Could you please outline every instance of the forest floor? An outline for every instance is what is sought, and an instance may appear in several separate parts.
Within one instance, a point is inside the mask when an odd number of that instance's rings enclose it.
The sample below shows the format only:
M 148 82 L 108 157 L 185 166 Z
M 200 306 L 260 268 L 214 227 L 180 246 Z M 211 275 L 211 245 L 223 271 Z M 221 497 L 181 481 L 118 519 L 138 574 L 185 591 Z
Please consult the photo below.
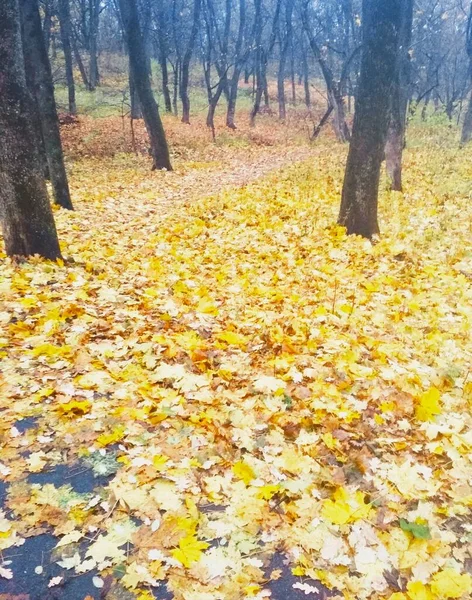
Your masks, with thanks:
M 312 147 L 306 142 L 305 123 L 290 129 L 265 118 L 256 128 L 220 133 L 214 145 L 200 122 L 189 128 L 167 118 L 175 172 L 150 172 L 143 127 L 136 123 L 136 156 L 121 118 L 84 119 L 63 129 L 75 211 L 54 210 L 64 259 L 57 264 L 35 259 L 19 264 L 0 256 L 0 600 L 139 600 L 346 599 L 424 600 L 467 599 L 472 593 L 472 342 L 472 148 L 459 149 L 453 129 L 414 128 L 405 158 L 405 193 L 382 192 L 380 206 L 382 238 L 376 245 L 346 235 L 336 224 L 346 151 L 327 131 Z

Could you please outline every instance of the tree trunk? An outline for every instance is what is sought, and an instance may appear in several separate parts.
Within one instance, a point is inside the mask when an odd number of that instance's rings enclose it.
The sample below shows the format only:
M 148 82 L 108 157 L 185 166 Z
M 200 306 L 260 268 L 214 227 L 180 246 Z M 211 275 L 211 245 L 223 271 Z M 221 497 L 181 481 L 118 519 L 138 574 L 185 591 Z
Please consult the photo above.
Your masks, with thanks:
M 173 107 L 173 114 L 178 117 L 178 92 L 179 88 L 180 70 L 180 64 L 177 59 L 174 69 L 173 78 L 173 97 L 172 101 Z
M 71 43 L 71 47 L 84 85 L 87 90 L 91 92 L 90 82 L 88 77 L 77 45 L 77 41 L 73 32 L 70 39 Z
M 89 90 L 92 91 L 99 85 L 98 52 L 99 15 L 100 15 L 100 0 L 90 0 L 90 11 L 89 44 Z
M 340 212 L 338 223 L 346 227 L 348 234 L 357 234 L 370 239 L 379 232 L 377 216 L 380 172 L 388 125 L 389 103 L 396 66 L 398 38 L 403 0 L 391 0 L 387 2 L 378 2 L 378 0 L 363 0 L 363 43 L 361 65 L 361 70 L 351 143 L 346 167 Z
M 51 39 L 52 19 L 51 0 L 46 0 L 44 3 L 44 17 L 43 21 L 42 30 L 44 41 L 45 48 L 47 53 L 49 52 L 50 43 Z
M 167 62 L 167 56 L 168 54 L 167 49 L 166 36 L 164 30 L 164 16 L 161 10 L 158 14 L 157 32 L 158 36 L 158 55 L 162 78 L 162 88 L 164 99 L 165 109 L 167 113 L 172 113 L 172 105 L 169 87 L 169 78 Z
M 67 209 L 73 209 L 69 191 L 67 176 L 65 168 L 57 113 L 50 65 L 42 35 L 38 0 L 21 0 L 21 5 L 23 21 L 23 45 L 26 64 L 30 65 L 34 95 L 38 104 L 42 137 L 46 154 L 49 173 L 52 184 L 55 203 Z
M 73 74 L 73 68 L 71 44 L 71 30 L 70 11 L 69 0 L 58 0 L 58 9 L 60 25 L 61 37 L 65 61 L 66 78 L 68 89 L 68 95 L 69 113 L 73 115 L 77 114 L 75 95 L 75 86 Z
M 279 110 L 279 119 L 284 121 L 286 117 L 286 108 L 284 83 L 285 79 L 285 67 L 288 54 L 292 41 L 292 22 L 293 4 L 292 0 L 285 0 L 285 34 L 281 48 L 278 71 L 277 86 Z M 292 55 L 291 71 L 293 92 L 294 90 L 294 76 L 293 53 Z
M 303 79 L 305 99 L 305 104 L 307 108 L 311 108 L 311 99 L 309 79 L 309 68 L 308 63 L 305 52 L 303 54 Z
M 119 0 L 120 9 L 132 70 L 133 81 L 138 93 L 146 127 L 150 139 L 151 153 L 153 160 L 153 169 L 163 169 L 172 170 L 167 143 L 157 104 L 153 95 L 146 51 L 144 41 L 140 29 L 136 0 Z
M 180 89 L 180 96 L 182 104 L 182 122 L 190 125 L 190 101 L 188 93 L 190 63 L 194 48 L 198 32 L 201 4 L 201 0 L 194 0 L 194 7 L 192 27 L 186 50 L 182 59 Z
M 134 83 L 132 71 L 132 66 L 129 58 L 129 74 L 128 79 L 129 83 L 130 103 L 130 115 L 131 119 L 136 120 L 142 119 L 143 117 L 137 89 Z
M 386 168 L 391 190 L 402 192 L 402 165 L 403 151 L 405 144 L 406 118 L 409 94 L 410 74 L 410 58 L 409 54 L 411 41 L 413 17 L 413 10 L 414 0 L 402 0 L 402 7 L 401 24 L 399 33 L 397 63 L 396 71 L 393 82 L 390 111 L 390 119 L 385 150 Z
M 31 100 L 27 90 L 23 58 L 18 0 L 1 0 L 0 5 L 0 63 L 2 67 L 2 75 L 0 79 L 0 129 L 2 133 L 2 144 L 0 144 L 0 212 L 6 253 L 10 256 L 30 256 L 36 254 L 54 260 L 61 256 L 52 210 L 48 200 L 45 182 L 39 166 L 32 125 L 32 117 L 30 112 Z

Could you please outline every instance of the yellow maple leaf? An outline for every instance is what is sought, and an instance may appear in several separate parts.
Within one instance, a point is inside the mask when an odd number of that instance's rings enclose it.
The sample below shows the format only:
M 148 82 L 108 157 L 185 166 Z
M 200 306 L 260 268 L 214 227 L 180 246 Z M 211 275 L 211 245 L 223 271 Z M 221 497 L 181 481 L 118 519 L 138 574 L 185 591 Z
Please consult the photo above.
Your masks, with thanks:
M 280 487 L 279 485 L 268 484 L 259 488 L 258 487 L 257 497 L 262 499 L 269 500 L 279 491 Z
M 434 420 L 434 417 L 441 414 L 440 397 L 440 393 L 438 389 L 432 386 L 428 391 L 424 393 L 420 396 L 416 410 L 416 418 L 421 421 L 430 421 Z
M 428 586 L 419 581 L 415 581 L 407 583 L 407 595 L 410 600 L 435 600 Z
M 329 499 L 324 501 L 321 513 L 324 518 L 332 523 L 341 525 L 356 521 L 368 517 L 371 509 L 370 505 L 365 503 L 365 494 L 359 491 L 352 493 L 341 487 L 336 490 L 333 496 L 333 500 Z
M 109 433 L 104 433 L 97 437 L 97 443 L 102 446 L 106 446 L 120 441 L 124 438 L 125 430 L 123 426 L 118 426 L 113 429 L 113 431 Z
M 208 297 L 204 296 L 204 297 L 200 298 L 197 307 L 197 312 L 201 313 L 208 314 L 215 316 L 218 315 L 218 310 L 212 299 Z
M 256 474 L 250 465 L 243 461 L 239 461 L 233 465 L 232 471 L 237 478 L 241 480 L 247 485 L 254 479 L 256 478 Z
M 229 345 L 236 346 L 244 348 L 248 344 L 249 340 L 246 336 L 233 331 L 225 331 L 217 334 L 216 337 L 217 339 L 225 342 Z
M 158 454 L 153 457 L 153 464 L 157 471 L 162 471 L 169 459 L 166 456 Z
M 442 599 L 451 598 L 459 598 L 467 593 L 469 598 L 472 591 L 472 579 L 471 575 L 467 573 L 461 574 L 456 570 L 452 568 L 447 568 L 435 574 L 432 579 L 431 586 L 432 592 Z
M 172 556 L 177 560 L 185 567 L 189 567 L 194 563 L 199 561 L 203 550 L 207 549 L 210 544 L 198 540 L 194 535 L 188 535 L 180 539 L 179 543 L 179 547 L 171 551 Z
M 80 401 L 72 400 L 66 403 L 60 404 L 57 408 L 58 412 L 62 413 L 65 416 L 81 416 L 89 412 L 90 412 L 92 406 L 91 402 L 87 400 Z

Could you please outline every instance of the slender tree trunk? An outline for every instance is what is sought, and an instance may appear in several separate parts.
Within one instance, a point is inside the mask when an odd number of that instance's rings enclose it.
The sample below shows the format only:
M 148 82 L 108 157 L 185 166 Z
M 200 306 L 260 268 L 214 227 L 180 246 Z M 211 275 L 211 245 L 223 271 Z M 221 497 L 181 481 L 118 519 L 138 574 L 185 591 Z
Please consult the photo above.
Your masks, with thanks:
M 92 92 L 99 84 L 98 53 L 99 16 L 100 16 L 100 0 L 90 0 L 89 6 L 90 14 L 90 29 L 89 36 L 90 40 L 89 47 L 89 88 Z
M 189 78 L 190 63 L 194 48 L 198 32 L 201 4 L 201 0 L 194 0 L 194 7 L 192 27 L 186 50 L 182 59 L 180 89 L 180 96 L 182 104 L 182 122 L 190 125 L 190 100 L 188 92 Z
M 414 0 L 402 0 L 402 8 L 401 25 L 399 35 L 399 45 L 397 59 L 397 67 L 393 82 L 393 89 L 391 98 L 390 119 L 385 152 L 387 173 L 390 183 L 390 188 L 395 191 L 402 191 L 402 167 L 403 151 L 405 143 L 406 118 L 409 94 L 410 72 L 410 60 L 409 53 L 411 41 L 413 17 L 413 8 Z
M 21 5 L 23 21 L 23 45 L 26 65 L 30 65 L 34 95 L 38 104 L 42 137 L 46 154 L 49 173 L 52 184 L 55 203 L 67 209 L 73 209 L 64 162 L 58 119 L 54 95 L 54 89 L 49 61 L 42 35 L 38 0 L 21 0 Z
M 380 171 L 388 127 L 389 101 L 392 90 L 392 81 L 395 73 L 402 4 L 403 0 L 391 0 L 387 2 L 378 2 L 378 0 L 363 0 L 363 42 L 360 79 L 355 112 L 353 131 L 346 169 L 338 224 L 345 226 L 348 234 L 357 234 L 370 239 L 379 232 L 377 214 Z
M 284 82 L 285 82 L 285 70 L 288 53 L 290 49 L 292 41 L 292 24 L 293 4 L 292 0 L 285 0 L 285 35 L 281 47 L 281 51 L 279 61 L 277 84 L 279 111 L 279 119 L 284 121 L 286 117 L 286 108 Z M 291 68 L 292 82 L 294 87 L 294 74 L 293 55 Z
M 157 32 L 158 36 L 158 55 L 162 78 L 162 88 L 164 99 L 165 111 L 172 114 L 172 105 L 169 87 L 169 78 L 167 60 L 167 47 L 166 36 L 164 30 L 164 16 L 161 10 L 158 14 Z
M 49 52 L 50 43 L 51 39 L 52 19 L 51 0 L 46 0 L 44 3 L 44 16 L 42 29 L 44 41 L 45 48 L 47 53 Z
M 26 85 L 20 26 L 20 16 L 18 0 L 3 0 L 0 4 L 0 62 L 2 69 L 0 80 L 0 129 L 2 133 L 2 144 L 0 144 L 0 214 L 6 251 L 9 256 L 30 256 L 36 254 L 54 260 L 61 256 L 52 210 L 48 200 L 45 182 L 40 169 L 31 122 L 32 118 L 30 110 L 31 102 Z
M 293 106 L 296 106 L 297 102 L 296 91 L 296 80 L 295 65 L 295 61 L 293 45 L 293 35 L 291 41 L 290 47 L 291 45 L 291 57 L 290 61 L 291 67 L 291 90 L 292 96 L 291 101 Z
M 72 32 L 71 39 L 71 47 L 84 85 L 88 91 L 92 91 L 89 79 L 86 72 L 85 67 L 83 62 L 77 45 L 77 41 L 75 36 Z
M 132 70 L 133 81 L 138 93 L 146 127 L 150 140 L 151 152 L 153 159 L 153 169 L 163 169 L 172 170 L 167 142 L 165 134 L 160 117 L 157 103 L 153 95 L 146 51 L 144 41 L 140 29 L 136 0 L 119 0 L 120 9 Z
M 178 117 L 178 93 L 179 89 L 180 71 L 180 64 L 177 59 L 174 69 L 173 76 L 173 97 L 172 101 L 173 107 L 173 114 Z
M 281 121 L 285 121 L 286 115 L 285 90 L 285 70 L 286 58 L 288 46 L 288 40 L 285 40 L 281 53 L 279 60 L 278 72 L 277 81 L 277 96 L 278 102 L 279 118 Z
M 66 78 L 68 89 L 68 95 L 69 113 L 73 115 L 77 114 L 75 95 L 75 86 L 73 74 L 73 68 L 71 44 L 71 30 L 70 11 L 69 0 L 58 0 L 58 8 L 62 43 L 65 61 Z
M 307 59 L 305 51 L 303 51 L 303 80 L 305 99 L 305 104 L 307 108 L 311 108 L 311 97 L 309 79 L 309 68 Z

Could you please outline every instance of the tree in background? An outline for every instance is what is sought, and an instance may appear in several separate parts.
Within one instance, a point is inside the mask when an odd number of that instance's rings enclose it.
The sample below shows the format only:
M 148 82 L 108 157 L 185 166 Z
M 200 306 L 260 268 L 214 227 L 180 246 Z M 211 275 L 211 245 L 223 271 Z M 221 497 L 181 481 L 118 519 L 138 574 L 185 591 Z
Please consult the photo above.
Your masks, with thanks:
M 172 170 L 166 137 L 160 117 L 158 107 L 152 91 L 150 70 L 145 46 L 140 27 L 136 0 L 119 0 L 120 11 L 131 64 L 133 81 L 136 87 L 140 102 L 146 127 L 149 137 L 154 169 L 163 169 Z
M 71 21 L 69 0 L 58 0 L 58 11 L 60 26 L 62 46 L 63 48 L 65 63 L 66 78 L 68 90 L 68 110 L 71 115 L 75 115 L 77 111 L 75 95 L 75 85 L 73 73 L 72 48 L 71 43 Z
M 396 72 L 394 78 L 390 107 L 389 126 L 385 151 L 387 172 L 390 182 L 391 190 L 402 191 L 402 160 L 405 141 L 407 110 L 410 93 L 410 57 L 414 0 L 403 0 L 402 7 L 401 24 L 399 34 L 399 45 L 397 59 Z
M 3 0 L 0 4 L 0 62 L 2 69 L 0 80 L 0 129 L 2 133 L 2 142 L 0 146 L 0 214 L 6 251 L 9 256 L 28 256 L 38 254 L 49 259 L 58 259 L 61 255 L 54 220 L 47 193 L 44 177 L 41 171 L 32 123 L 31 100 L 27 89 L 21 35 L 20 14 L 18 0 Z
M 472 140 L 472 90 L 469 97 L 468 109 L 463 124 L 461 139 L 461 143 L 465 144 Z M 469 60 L 469 69 L 470 83 L 472 87 L 472 4 L 471 2 L 467 25 L 466 44 L 466 48 Z
M 25 60 L 32 79 L 31 86 L 37 102 L 42 140 L 46 155 L 49 174 L 52 184 L 55 203 L 67 209 L 73 209 L 64 162 L 58 119 L 56 108 L 52 78 L 49 60 L 44 43 L 41 27 L 40 13 L 37 0 L 21 0 L 21 8 L 23 27 L 23 47 Z
M 360 78 L 356 104 L 352 136 L 345 174 L 338 224 L 345 226 L 348 234 L 357 234 L 370 239 L 379 232 L 377 214 L 380 171 L 387 134 L 390 103 L 398 56 L 398 41 L 403 5 L 408 0 L 391 0 L 387 2 L 378 2 L 378 0 L 364 0 L 362 13 L 363 33 L 363 41 Z

